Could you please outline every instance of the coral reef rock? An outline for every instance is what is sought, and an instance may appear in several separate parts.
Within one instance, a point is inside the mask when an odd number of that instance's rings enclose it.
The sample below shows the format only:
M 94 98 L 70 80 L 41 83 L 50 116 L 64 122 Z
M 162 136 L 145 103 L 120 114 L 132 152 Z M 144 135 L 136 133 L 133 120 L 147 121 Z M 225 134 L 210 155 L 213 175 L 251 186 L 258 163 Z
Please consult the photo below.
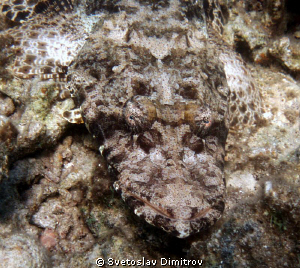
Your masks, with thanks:
M 4 267 L 95 267 L 98 257 L 108 266 L 108 259 L 114 260 L 112 267 L 118 267 L 117 261 L 128 260 L 133 262 L 152 260 L 161 268 L 163 259 L 171 265 L 184 266 L 182 260 L 201 261 L 203 267 L 299 267 L 300 177 L 300 119 L 299 54 L 300 9 L 296 1 L 287 0 L 229 1 L 218 0 L 178 1 L 158 0 L 154 1 L 34 0 L 5 0 L 0 3 L 0 257 Z

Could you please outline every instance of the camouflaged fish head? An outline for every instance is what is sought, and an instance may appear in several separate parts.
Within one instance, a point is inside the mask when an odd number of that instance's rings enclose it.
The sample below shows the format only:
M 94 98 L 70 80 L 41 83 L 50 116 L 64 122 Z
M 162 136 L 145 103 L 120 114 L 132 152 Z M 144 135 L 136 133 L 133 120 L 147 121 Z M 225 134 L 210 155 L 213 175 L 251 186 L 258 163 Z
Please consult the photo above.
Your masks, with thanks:
M 192 4 L 188 1 L 158 1 L 155 6 L 138 1 L 119 1 L 119 11 L 112 14 L 103 13 L 86 40 L 86 29 L 83 22 L 78 27 L 79 31 L 76 35 L 74 28 L 57 33 L 55 41 L 60 42 L 66 35 L 74 44 L 68 43 L 73 48 L 71 56 L 66 60 L 74 62 L 68 68 L 68 81 L 67 86 L 78 103 L 84 122 L 91 133 L 102 142 L 101 151 L 117 174 L 117 180 L 114 184 L 115 189 L 120 192 L 123 199 L 133 210 L 135 214 L 143 218 L 149 223 L 177 236 L 183 238 L 207 228 L 222 216 L 225 204 L 225 187 L 223 170 L 224 162 L 224 150 L 229 126 L 233 126 L 240 122 L 250 124 L 255 120 L 260 102 L 259 93 L 255 88 L 250 76 L 241 59 L 220 40 L 221 28 L 221 15 L 218 1 L 202 1 Z M 60 78 L 59 72 L 52 68 L 52 78 Z M 71 26 L 79 22 L 72 19 Z
M 73 73 L 73 80 L 79 79 L 78 89 L 82 115 L 91 133 L 103 141 L 102 153 L 117 172 L 118 179 L 114 186 L 137 215 L 154 225 L 179 237 L 185 237 L 213 224 L 221 216 L 224 209 L 224 199 L 225 189 L 223 173 L 224 148 L 229 125 L 227 98 L 228 88 L 223 62 L 215 58 L 215 47 L 206 40 L 203 32 L 198 32 L 201 42 L 193 35 L 197 34 L 189 23 L 184 24 L 175 22 L 171 24 L 168 17 L 164 23 L 142 22 L 132 27 L 126 24 L 126 14 L 122 13 L 103 20 L 103 24 L 92 34 L 77 58 Z
M 215 66 L 210 69 L 210 78 L 200 74 L 198 67 L 203 71 L 207 67 L 200 55 L 198 59 L 191 55 L 195 60 L 194 64 L 190 63 L 191 57 L 188 52 L 176 63 L 172 61 L 158 68 L 156 60 L 145 70 L 143 63 L 146 59 L 141 59 L 142 66 L 136 61 L 120 73 L 112 72 L 110 78 L 102 84 L 98 80 L 81 90 L 83 101 L 81 108 L 84 119 L 90 131 L 103 141 L 103 154 L 111 165 L 115 168 L 118 174 L 118 180 L 114 185 L 115 189 L 121 192 L 123 198 L 134 210 L 135 214 L 142 217 L 148 222 L 180 237 L 185 237 L 214 223 L 222 214 L 224 207 L 224 196 L 225 188 L 223 174 L 223 167 L 224 147 L 228 129 L 228 120 L 227 107 L 219 91 L 225 91 L 227 86 L 224 72 L 220 66 Z M 145 51 L 135 56 L 140 58 L 152 56 Z M 127 48 L 115 49 L 115 53 L 126 53 Z M 180 68 L 180 71 L 174 72 L 174 68 Z M 114 66 L 118 66 L 120 62 L 116 61 Z M 88 54 L 84 51 L 84 57 Z

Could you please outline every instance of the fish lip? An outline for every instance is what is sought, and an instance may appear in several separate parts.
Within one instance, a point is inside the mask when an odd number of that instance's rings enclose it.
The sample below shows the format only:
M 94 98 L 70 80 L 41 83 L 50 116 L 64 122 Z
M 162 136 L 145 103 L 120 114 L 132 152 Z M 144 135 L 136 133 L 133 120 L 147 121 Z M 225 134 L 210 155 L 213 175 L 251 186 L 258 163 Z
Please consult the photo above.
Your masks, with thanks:
M 167 210 L 160 207 L 158 207 L 154 205 L 148 201 L 136 195 L 131 193 L 130 196 L 135 199 L 142 202 L 146 205 L 151 209 L 155 211 L 159 214 L 171 220 L 187 221 L 188 222 L 197 220 L 202 218 L 213 209 L 212 207 L 208 207 L 204 209 L 197 213 L 192 217 L 187 218 L 175 217 L 169 212 Z

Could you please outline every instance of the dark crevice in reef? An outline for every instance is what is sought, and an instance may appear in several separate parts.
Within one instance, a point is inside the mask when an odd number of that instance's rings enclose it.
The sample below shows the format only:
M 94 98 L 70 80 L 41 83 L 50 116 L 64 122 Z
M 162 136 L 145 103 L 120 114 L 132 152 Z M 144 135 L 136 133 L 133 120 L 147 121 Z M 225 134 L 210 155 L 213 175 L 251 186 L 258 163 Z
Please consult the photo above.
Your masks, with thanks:
M 19 198 L 15 185 L 8 180 L 4 180 L 0 185 L 0 223 L 5 221 L 10 218 L 13 214 L 15 209 L 20 206 L 19 202 Z
M 287 21 L 287 32 L 295 31 L 296 30 L 300 30 L 300 1 L 288 0 L 286 3 Z
M 235 50 L 242 56 L 245 61 L 249 62 L 253 61 L 252 52 L 252 51 L 248 43 L 242 36 L 236 35 L 235 38 Z
M 109 12 L 110 13 L 114 13 L 119 11 L 120 9 L 119 5 L 117 4 L 121 1 L 119 0 L 102 0 L 98 1 L 92 0 L 87 0 L 86 3 L 86 12 L 88 15 L 93 14 L 97 13 L 96 12 L 105 10 Z
M 127 207 L 123 207 L 126 209 L 128 219 L 136 225 L 138 226 L 137 230 L 137 238 L 139 241 L 143 241 L 147 243 L 150 251 L 155 251 L 159 250 L 162 255 L 167 257 L 175 255 L 178 259 L 183 258 L 187 258 L 187 252 L 190 246 L 190 239 L 181 239 L 171 235 L 160 229 L 151 225 L 141 218 L 135 215 L 134 212 Z

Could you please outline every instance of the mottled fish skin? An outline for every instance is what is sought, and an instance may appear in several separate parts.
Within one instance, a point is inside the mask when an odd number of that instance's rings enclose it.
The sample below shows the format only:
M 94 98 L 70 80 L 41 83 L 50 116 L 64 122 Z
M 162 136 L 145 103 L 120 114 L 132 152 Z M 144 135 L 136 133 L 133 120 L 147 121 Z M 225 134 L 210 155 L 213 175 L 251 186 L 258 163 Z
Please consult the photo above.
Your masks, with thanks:
M 66 82 L 66 76 L 69 66 L 86 41 L 91 31 L 94 21 L 88 20 L 86 14 L 77 12 L 73 9 L 72 0 L 18 0 L 14 1 L 10 0 L 6 0 L 0 5 L 0 9 L 5 16 L 12 21 L 13 27 L 2 34 L 13 37 L 12 53 L 14 56 L 13 64 L 8 68 L 13 72 L 16 77 L 23 79 L 32 79 L 37 78 L 41 80 L 53 80 L 62 82 Z
M 222 215 L 225 206 L 224 159 L 225 145 L 229 127 L 241 124 L 253 124 L 259 115 L 261 104 L 260 97 L 242 60 L 221 39 L 223 18 L 218 2 L 214 0 L 197 1 L 152 1 L 152 5 L 139 1 L 120 1 L 113 13 L 105 12 L 80 51 L 77 46 L 71 58 L 73 62 L 68 68 L 68 87 L 80 106 L 83 119 L 90 132 L 104 144 L 102 152 L 108 162 L 116 171 L 118 180 L 114 184 L 115 189 L 120 192 L 123 199 L 133 210 L 135 214 L 143 218 L 148 222 L 178 237 L 183 238 L 200 231 L 214 224 Z M 86 34 L 79 26 L 79 35 L 68 31 L 71 39 Z M 30 21 L 27 27 L 33 27 Z
M 3 1 L 0 7 L 3 14 L 10 20 L 17 23 L 22 23 L 33 18 L 38 14 L 46 12 L 48 16 L 50 12 L 68 12 L 73 10 L 73 0 L 3 0 Z

